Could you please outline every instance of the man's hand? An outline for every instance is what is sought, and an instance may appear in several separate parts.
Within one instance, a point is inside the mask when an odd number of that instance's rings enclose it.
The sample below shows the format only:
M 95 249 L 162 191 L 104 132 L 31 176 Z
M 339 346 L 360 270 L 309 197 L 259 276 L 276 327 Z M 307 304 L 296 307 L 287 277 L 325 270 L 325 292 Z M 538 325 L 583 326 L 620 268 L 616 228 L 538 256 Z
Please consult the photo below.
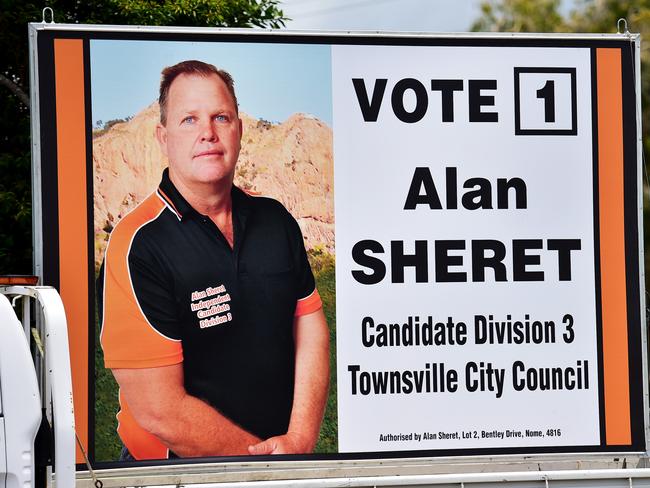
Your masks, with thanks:
M 273 437 L 254 445 L 249 446 L 248 450 L 251 455 L 291 454 L 298 454 L 307 453 L 311 451 L 309 444 L 299 433 L 289 432 L 287 434 Z

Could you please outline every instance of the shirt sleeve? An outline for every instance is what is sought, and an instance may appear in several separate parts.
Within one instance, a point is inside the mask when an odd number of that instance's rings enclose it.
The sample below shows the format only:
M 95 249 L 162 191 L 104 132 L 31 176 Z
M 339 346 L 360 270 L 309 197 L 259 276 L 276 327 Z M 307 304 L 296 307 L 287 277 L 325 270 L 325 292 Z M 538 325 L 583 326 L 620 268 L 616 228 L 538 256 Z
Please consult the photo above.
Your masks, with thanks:
M 295 263 L 297 276 L 297 300 L 294 315 L 296 317 L 313 313 L 322 307 L 322 302 L 319 294 L 316 288 L 315 281 L 308 258 L 304 244 L 303 236 L 299 226 L 293 217 L 291 217 L 295 254 L 296 252 L 296 259 Z
M 171 365 L 183 362 L 183 354 L 174 299 L 171 290 L 172 283 L 156 265 L 155 261 L 146 259 L 146 253 L 138 252 L 139 226 L 132 229 L 133 224 L 127 221 L 123 226 L 119 225 L 114 229 L 106 252 L 101 279 L 100 290 L 102 330 L 100 339 L 104 353 L 105 367 L 110 368 L 145 368 Z

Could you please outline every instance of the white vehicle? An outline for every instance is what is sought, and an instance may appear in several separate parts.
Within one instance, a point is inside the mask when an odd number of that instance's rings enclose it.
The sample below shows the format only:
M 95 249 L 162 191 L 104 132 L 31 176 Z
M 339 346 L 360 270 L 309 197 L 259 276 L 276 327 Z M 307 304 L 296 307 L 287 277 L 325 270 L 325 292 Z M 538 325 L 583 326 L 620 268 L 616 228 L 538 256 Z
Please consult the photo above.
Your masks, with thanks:
M 54 439 L 53 448 L 56 453 L 55 469 L 60 486 L 75 486 L 75 461 L 74 418 L 67 327 L 63 305 L 57 291 L 50 287 L 1 286 L 0 299 L 0 488 L 22 488 L 38 486 L 39 481 L 48 487 L 51 468 L 44 467 L 37 476 L 36 469 L 35 440 L 44 414 L 43 424 L 45 431 L 39 447 L 49 449 L 48 425 L 53 429 Z M 37 317 L 35 328 L 31 326 L 30 302 L 34 303 Z M 11 303 L 21 306 L 23 323 L 19 322 Z M 30 343 L 35 346 L 34 360 L 30 351 Z

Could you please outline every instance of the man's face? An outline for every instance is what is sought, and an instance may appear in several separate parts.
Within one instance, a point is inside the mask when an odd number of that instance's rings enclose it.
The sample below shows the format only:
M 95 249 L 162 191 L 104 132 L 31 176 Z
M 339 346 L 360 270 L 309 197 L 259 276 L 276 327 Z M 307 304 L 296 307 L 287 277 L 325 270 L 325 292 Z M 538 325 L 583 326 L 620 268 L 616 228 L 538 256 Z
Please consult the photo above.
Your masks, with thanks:
M 165 126 L 158 124 L 156 134 L 162 150 L 169 160 L 170 177 L 176 185 L 191 189 L 203 184 L 231 183 L 239 153 L 242 130 L 242 124 L 237 114 L 235 103 L 224 82 L 216 75 L 202 76 L 181 74 L 173 81 L 170 87 L 167 100 L 167 118 Z

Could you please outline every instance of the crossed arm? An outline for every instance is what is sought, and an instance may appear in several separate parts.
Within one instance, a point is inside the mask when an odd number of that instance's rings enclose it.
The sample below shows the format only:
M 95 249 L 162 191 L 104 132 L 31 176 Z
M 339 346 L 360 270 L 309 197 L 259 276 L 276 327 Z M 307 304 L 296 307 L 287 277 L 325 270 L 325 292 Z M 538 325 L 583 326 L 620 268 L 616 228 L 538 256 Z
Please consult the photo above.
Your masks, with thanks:
M 311 452 L 316 444 L 325 407 L 329 382 L 329 333 L 322 309 L 310 314 L 298 317 L 294 321 L 295 361 L 295 376 L 294 397 L 288 433 L 263 440 L 248 432 L 203 401 L 188 394 L 185 390 L 182 364 L 153 368 L 112 370 L 131 411 L 139 425 L 158 438 L 172 451 L 182 457 L 255 454 L 294 454 Z

